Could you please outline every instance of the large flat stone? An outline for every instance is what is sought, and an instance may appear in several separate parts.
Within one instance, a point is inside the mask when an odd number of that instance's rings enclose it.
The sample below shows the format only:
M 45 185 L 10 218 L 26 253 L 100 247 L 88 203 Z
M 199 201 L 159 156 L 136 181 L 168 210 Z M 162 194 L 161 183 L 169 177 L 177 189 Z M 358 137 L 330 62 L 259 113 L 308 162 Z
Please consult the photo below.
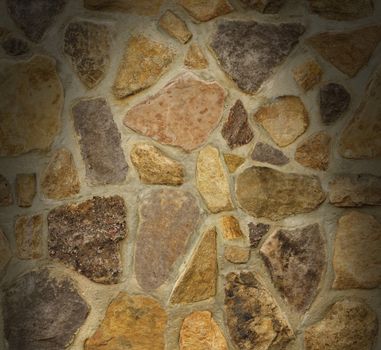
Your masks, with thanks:
M 0 174 L 0 207 L 3 207 L 12 205 L 13 203 L 12 189 L 10 184 L 8 180 L 4 176 Z
M 37 189 L 36 178 L 36 173 L 30 174 L 16 174 L 16 183 L 15 187 L 16 189 L 16 193 L 17 203 L 19 207 L 28 207 L 32 206 L 34 197 L 35 197 Z
M 373 13 L 373 0 L 347 0 L 344 2 L 340 0 L 309 0 L 309 5 L 312 12 L 316 13 L 320 16 L 328 19 L 335 20 L 354 20 L 369 16 Z
M 42 257 L 43 231 L 43 218 L 41 214 L 37 215 L 29 216 L 21 216 L 17 217 L 15 224 L 16 252 L 17 257 L 20 259 L 38 259 Z
M 319 95 L 320 105 L 320 112 L 323 124 L 328 124 L 333 123 L 341 117 L 347 110 L 349 106 L 351 100 L 351 96 L 344 86 L 334 83 L 330 83 L 323 85 L 320 89 Z
M 12 255 L 10 249 L 9 243 L 5 235 L 1 229 L 0 230 L 0 273 L 2 273 L 11 258 Z
M 108 11 L 118 11 L 132 13 L 140 15 L 145 15 L 152 16 L 158 14 L 158 13 L 163 2 L 163 0 L 138 0 L 140 1 L 132 0 L 117 0 L 119 1 L 111 0 L 84 0 L 84 6 L 89 9 L 93 10 Z
M 240 1 L 246 5 L 246 6 L 250 8 L 258 11 L 262 13 L 271 14 L 273 14 L 278 13 L 281 8 L 284 4 L 286 0 L 242 0 Z
M 234 8 L 231 5 L 227 0 L 177 0 L 178 3 L 182 5 L 189 14 L 197 20 L 203 22 L 208 21 L 216 17 L 224 15 L 232 12 Z

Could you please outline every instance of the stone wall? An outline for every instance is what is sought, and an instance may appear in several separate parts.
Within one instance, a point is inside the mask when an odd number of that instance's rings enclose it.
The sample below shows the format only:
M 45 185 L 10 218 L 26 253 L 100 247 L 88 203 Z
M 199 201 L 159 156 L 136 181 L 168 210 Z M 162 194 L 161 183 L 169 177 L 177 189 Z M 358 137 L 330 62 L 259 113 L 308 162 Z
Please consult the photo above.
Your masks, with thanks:
M 381 154 L 381 3 L 377 0 L 80 0 L 4 0 L 0 2 L 0 270 L 1 286 L 0 349 L 19 350 L 122 350 L 273 349 L 302 350 L 372 350 L 381 349 L 380 320 L 381 244 L 381 170 L 379 161 Z

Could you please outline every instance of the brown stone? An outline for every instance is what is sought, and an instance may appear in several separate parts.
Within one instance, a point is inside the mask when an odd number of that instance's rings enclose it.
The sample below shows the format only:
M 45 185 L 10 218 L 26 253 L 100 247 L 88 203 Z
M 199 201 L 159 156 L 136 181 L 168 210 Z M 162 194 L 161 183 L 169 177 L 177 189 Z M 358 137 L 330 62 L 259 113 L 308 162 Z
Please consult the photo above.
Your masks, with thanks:
M 132 0 L 117 0 L 119 1 L 111 0 L 84 0 L 84 6 L 90 10 L 111 11 L 116 11 L 129 12 L 140 15 L 146 15 L 150 16 L 158 14 L 158 13 L 163 2 L 163 0 L 138 0 L 140 1 Z
M 225 259 L 232 263 L 237 264 L 242 264 L 247 263 L 250 257 L 250 249 L 248 248 L 237 246 L 226 246 L 224 250 L 224 255 Z
M 208 62 L 203 53 L 201 49 L 198 44 L 191 43 L 187 51 L 184 61 L 185 66 L 190 69 L 195 69 L 197 70 L 204 69 L 208 67 Z
M 320 89 L 319 97 L 320 103 L 320 112 L 322 121 L 324 124 L 328 124 L 333 123 L 341 117 L 348 109 L 351 100 L 351 96 L 344 86 L 334 83 L 329 83 L 324 85 Z
M 289 163 L 289 158 L 281 151 L 280 150 L 273 147 L 271 145 L 260 142 L 258 142 L 255 147 L 251 157 L 252 157 L 253 160 L 279 166 L 281 166 Z
M 307 91 L 314 87 L 314 86 L 320 82 L 323 72 L 319 64 L 314 60 L 309 60 L 300 65 L 293 70 L 293 76 L 298 85 L 305 91 Z
M 177 77 L 162 89 L 158 94 L 135 106 L 129 110 L 124 120 L 124 124 L 135 131 L 152 138 L 162 143 L 180 147 L 187 151 L 192 151 L 204 143 L 213 129 L 218 125 L 223 111 L 225 96 L 225 92 L 220 85 L 215 82 L 208 82 L 201 80 L 191 73 L 187 73 Z
M 33 200 L 36 194 L 36 174 L 16 174 L 16 193 L 17 203 L 19 207 L 28 207 L 32 206 Z
M 42 215 L 35 215 L 33 216 L 21 216 L 17 217 L 15 224 L 16 252 L 18 258 L 23 260 L 32 259 L 38 259 L 42 257 L 42 249 L 43 219 Z
M 242 2 L 250 8 L 258 11 L 262 13 L 266 13 L 273 14 L 278 13 L 281 8 L 284 4 L 286 0 L 241 0 L 241 2 Z
M 11 187 L 8 181 L 4 176 L 0 174 L 0 207 L 9 206 L 13 204 L 13 198 L 12 194 Z
M 270 228 L 270 225 L 262 223 L 255 224 L 251 222 L 251 223 L 248 224 L 249 231 L 250 247 L 255 248 L 257 248 L 262 238 L 266 235 Z
M 340 0 L 309 0 L 310 9 L 315 13 L 322 17 L 333 20 L 354 20 L 365 17 L 370 16 L 373 12 L 373 0 L 347 0 L 344 2 Z
M 233 11 L 234 9 L 227 0 L 177 0 L 177 2 L 181 4 L 187 11 L 189 14 L 197 20 L 202 22 L 212 20 L 210 19 L 227 14 Z
M 234 173 L 245 161 L 245 159 L 244 158 L 237 155 L 231 154 L 223 154 L 226 165 L 230 173 Z
M 186 24 L 183 20 L 170 10 L 167 10 L 161 17 L 159 20 L 159 26 L 171 36 L 177 39 L 180 43 L 184 44 L 190 40 L 192 36 L 192 34 L 189 30 Z
M 8 241 L 3 231 L 0 228 L 0 273 L 2 273 L 12 256 L 11 253 Z
M 221 227 L 224 239 L 229 240 L 231 240 L 240 239 L 244 237 L 244 235 L 241 230 L 239 223 L 239 221 L 233 216 L 223 216 L 221 219 Z
M 23 39 L 17 35 L 13 33 L 9 32 L 3 36 L 2 37 L 0 32 L 0 40 L 1 46 L 7 55 L 12 56 L 19 56 L 24 55 L 30 51 L 30 47 L 28 43 Z

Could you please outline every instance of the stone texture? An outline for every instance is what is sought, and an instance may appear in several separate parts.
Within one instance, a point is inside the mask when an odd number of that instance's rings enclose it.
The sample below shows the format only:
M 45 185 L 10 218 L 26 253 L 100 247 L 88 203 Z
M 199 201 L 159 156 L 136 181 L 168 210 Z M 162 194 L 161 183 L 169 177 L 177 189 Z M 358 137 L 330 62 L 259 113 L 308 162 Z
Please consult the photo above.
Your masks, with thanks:
M 3 62 L 0 68 L 0 94 L 2 98 L 0 102 L 0 156 L 16 156 L 34 150 L 48 150 L 60 128 L 61 111 L 63 104 L 63 88 L 56 71 L 55 62 L 47 56 L 35 56 L 29 60 L 15 63 Z
M 36 174 L 16 174 L 16 193 L 17 203 L 19 207 L 28 207 L 32 206 L 33 200 L 36 194 Z
M 88 21 L 77 21 L 69 24 L 66 28 L 64 36 L 64 51 L 71 62 L 74 69 L 82 83 L 88 88 L 92 88 L 98 84 L 104 77 L 109 65 L 109 55 L 111 36 L 107 25 L 93 23 Z
M 253 248 L 257 248 L 262 238 L 266 235 L 270 228 L 270 225 L 262 223 L 255 224 L 251 222 L 251 223 L 248 224 L 250 245 Z
M 248 122 L 248 115 L 243 104 L 242 104 L 241 100 L 237 100 L 234 105 L 231 109 L 227 120 L 224 124 L 221 133 L 224 138 L 231 149 L 248 144 L 252 140 L 254 136 L 253 132 Z
M 242 4 L 243 3 L 250 8 L 258 11 L 264 13 L 273 14 L 278 13 L 281 8 L 284 4 L 286 0 L 241 0 Z
M 216 33 L 212 37 L 210 44 L 222 68 L 231 78 L 244 92 L 253 94 L 257 92 L 261 86 L 275 71 L 276 67 L 282 64 L 297 43 L 299 38 L 304 33 L 304 26 L 298 23 L 285 23 L 278 25 L 266 23 L 258 23 L 254 21 L 221 21 L 218 25 Z
M 237 246 L 226 246 L 224 250 L 224 255 L 225 259 L 232 263 L 239 264 L 247 263 L 250 257 L 250 249 L 248 248 Z
M 223 154 L 225 162 L 229 172 L 232 173 L 233 173 L 245 162 L 245 158 L 239 156 L 234 154 L 225 154 L 227 153 Z
M 127 12 L 136 14 L 141 15 L 146 15 L 150 16 L 157 15 L 164 0 L 138 0 L 140 1 L 132 0 L 117 0 L 119 1 L 111 0 L 84 0 L 84 6 L 89 9 L 93 10 L 108 11 L 116 11 Z
M 270 272 L 273 282 L 280 292 L 281 296 L 296 310 L 300 312 L 305 312 L 309 307 L 315 298 L 326 264 L 326 253 L 325 244 L 318 224 L 313 224 L 300 228 L 291 230 L 281 229 L 275 232 L 269 236 L 261 247 L 260 252 L 263 259 Z
M 373 12 L 373 0 L 347 0 L 344 2 L 340 0 L 309 0 L 309 5 L 312 12 L 316 13 L 320 16 L 328 19 L 335 20 L 354 20 L 365 17 L 370 16 Z
M 63 205 L 50 211 L 48 215 L 48 248 L 50 257 L 59 261 L 95 282 L 106 284 L 118 283 L 122 273 L 122 261 L 120 253 L 120 241 L 126 237 L 126 207 L 123 199 L 117 195 L 112 197 L 95 197 L 78 204 Z
M 80 184 L 76 167 L 71 152 L 64 148 L 59 148 L 53 155 L 49 163 L 42 173 L 41 178 L 40 187 L 43 194 L 48 198 L 57 200 L 73 196 L 80 192 Z
M 203 22 L 208 21 L 216 17 L 225 15 L 233 11 L 235 9 L 231 5 L 227 0 L 177 0 L 178 3 L 182 5 L 189 14 L 197 20 Z
M 157 301 L 149 297 L 137 295 L 138 296 L 129 296 L 126 292 L 121 292 L 111 303 L 107 309 L 105 317 L 97 330 L 90 338 L 86 340 L 84 350 L 120 350 L 124 349 L 139 350 L 152 349 L 165 350 L 165 340 L 164 336 L 167 322 L 167 315 L 165 311 Z
M 283 348 L 294 336 L 291 326 L 274 299 L 271 295 L 251 272 L 244 272 L 236 273 L 232 272 L 227 275 L 225 287 L 225 306 L 227 323 L 232 341 L 240 350 L 265 350 L 275 348 Z
M 172 304 L 181 304 L 197 302 L 203 300 L 213 297 L 216 293 L 218 268 L 217 263 L 216 230 L 214 228 L 208 230 L 204 235 L 188 264 L 184 272 L 180 277 L 173 290 L 170 300 Z
M 179 340 L 180 350 L 229 350 L 224 336 L 218 325 L 214 320 L 211 313 L 208 311 L 197 311 L 185 317 L 181 327 Z
M 221 219 L 221 228 L 224 239 L 229 240 L 231 240 L 240 239 L 244 237 L 244 235 L 241 230 L 239 223 L 239 221 L 233 216 L 223 216 Z
M 192 34 L 189 30 L 186 24 L 183 20 L 170 10 L 168 10 L 159 18 L 159 26 L 171 36 L 177 39 L 180 43 L 184 44 L 190 40 L 192 36 Z
M 167 71 L 175 56 L 175 52 L 162 43 L 157 42 L 140 35 L 138 36 L 133 36 L 129 39 L 117 72 L 115 81 L 112 87 L 112 90 L 115 97 L 121 99 L 145 89 L 156 83 L 163 74 Z
M 367 288 L 378 288 L 381 284 L 381 223 L 374 217 L 365 213 L 357 212 L 353 211 L 343 215 L 339 220 L 336 234 L 333 263 L 335 274 L 335 279 L 333 284 L 333 288 L 340 289 Z
M 218 125 L 222 114 L 225 97 L 225 92 L 220 85 L 215 82 L 206 82 L 199 79 L 191 73 L 187 73 L 177 77 L 162 89 L 159 93 L 152 97 L 130 109 L 124 120 L 124 125 L 137 132 L 154 139 L 162 143 L 180 147 L 187 151 L 192 151 L 204 143 L 213 129 Z
M 9 206 L 13 204 L 13 199 L 12 194 L 11 187 L 8 181 L 4 176 L 0 174 L 0 207 Z
M 322 320 L 311 326 L 306 329 L 304 337 L 305 350 L 340 350 L 344 349 L 349 350 L 371 350 L 376 339 L 378 326 L 377 316 L 374 311 L 369 308 L 362 300 L 348 299 L 344 299 L 333 304 L 326 313 Z
M 14 34 L 9 32 L 3 36 L 0 36 L 0 39 L 1 45 L 6 54 L 10 56 L 20 56 L 25 54 L 29 52 L 30 50 L 29 44 L 24 40 L 18 36 Z
M 131 151 L 131 160 L 138 172 L 141 181 L 146 184 L 176 185 L 181 185 L 184 181 L 184 168 L 180 163 L 168 157 L 159 149 L 151 145 L 142 143 L 134 145 Z
M 185 252 L 185 248 L 189 238 L 196 229 L 198 225 L 200 217 L 200 212 L 195 199 L 190 193 L 179 190 L 169 189 L 161 189 L 159 190 L 153 190 L 144 195 L 140 202 L 139 211 L 139 224 L 135 252 L 135 270 L 137 281 L 144 290 L 152 290 L 161 286 L 168 278 L 174 264 L 178 258 L 182 257 Z
M 45 269 L 30 272 L 17 279 L 12 286 L 5 291 L 3 308 L 4 318 L 4 332 L 10 348 L 14 350 L 61 350 L 67 347 L 72 341 L 76 333 L 85 321 L 89 308 L 75 287 L 71 279 L 64 277 L 57 278 L 52 276 L 49 270 Z
M 216 213 L 227 210 L 233 209 L 230 193 L 228 178 L 224 170 L 220 157 L 219 150 L 212 146 L 208 145 L 199 152 L 196 168 L 196 177 L 197 187 L 207 207 L 212 213 Z
M 289 159 L 283 152 L 278 149 L 275 148 L 268 144 L 260 142 L 258 142 L 255 147 L 253 152 L 251 156 L 253 160 L 274 165 L 281 166 L 289 163 Z
M 324 124 L 328 124 L 333 123 L 348 110 L 349 105 L 351 100 L 351 96 L 348 92 L 342 85 L 334 83 L 330 83 L 323 85 L 320 89 L 319 97 L 320 105 L 320 112 L 322 121 Z
M 128 167 L 121 145 L 121 135 L 114 121 L 110 107 L 104 98 L 96 98 L 94 99 L 85 99 L 81 100 L 75 104 L 72 110 L 76 132 L 80 138 L 79 143 L 81 148 L 81 152 L 86 168 L 86 175 L 92 184 L 96 185 L 107 184 L 114 184 L 124 182 Z
M 207 68 L 208 66 L 208 62 L 203 53 L 199 45 L 192 43 L 191 43 L 188 49 L 184 59 L 184 64 L 187 68 L 192 69 L 198 70 Z
M 5 235 L 1 229 L 0 230 L 0 273 L 2 273 L 11 258 L 11 253 L 8 241 Z
M 320 181 L 317 177 L 292 173 L 284 173 L 270 168 L 258 167 L 252 167 L 247 169 L 237 177 L 236 192 L 237 198 L 244 211 L 253 216 L 258 218 L 263 217 L 273 220 L 279 220 L 289 216 L 313 211 L 324 201 L 326 196 L 322 189 Z
M 314 60 L 309 60 L 293 69 L 293 76 L 298 85 L 305 91 L 311 90 L 314 86 L 320 82 L 323 72 L 319 64 Z
M 18 258 L 23 260 L 32 259 L 38 259 L 42 257 L 42 245 L 43 223 L 43 219 L 42 215 L 35 215 L 31 216 L 21 216 L 17 217 L 15 224 L 16 252 Z
M 287 146 L 294 142 L 297 138 L 305 132 L 309 124 L 308 113 L 301 99 L 296 96 L 281 96 L 259 108 L 259 110 L 255 113 L 254 118 L 269 134 L 275 143 L 280 146 L 283 147 Z

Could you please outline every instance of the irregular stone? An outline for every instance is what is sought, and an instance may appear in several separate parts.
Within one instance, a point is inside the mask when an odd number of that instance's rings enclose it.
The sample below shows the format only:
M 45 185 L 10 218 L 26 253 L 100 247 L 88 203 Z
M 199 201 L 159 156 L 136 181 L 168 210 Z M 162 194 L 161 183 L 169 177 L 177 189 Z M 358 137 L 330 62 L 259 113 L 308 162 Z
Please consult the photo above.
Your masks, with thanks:
M 206 232 L 190 260 L 186 269 L 177 282 L 172 293 L 170 300 L 172 304 L 180 304 L 197 302 L 203 300 L 213 297 L 216 293 L 218 267 L 217 265 L 216 231 L 214 227 Z
M 84 0 L 84 6 L 90 10 L 111 11 L 117 11 L 128 12 L 140 15 L 146 15 L 150 16 L 157 15 L 164 0 L 138 0 L 140 1 L 132 0 L 117 0 L 119 1 L 111 0 Z
M 8 181 L 4 176 L 0 174 L 0 207 L 9 206 L 13 204 L 13 199 L 11 189 L 11 187 Z
M 32 216 L 21 216 L 16 219 L 15 228 L 16 245 L 16 249 L 17 257 L 24 260 L 31 259 L 39 259 L 42 255 L 42 249 L 43 219 L 42 215 L 36 215 Z
M 183 20 L 170 10 L 167 10 L 161 17 L 159 20 L 159 26 L 171 36 L 177 39 L 180 43 L 184 44 L 190 40 L 192 36 L 192 34 L 189 30 L 186 24 Z
M 2 98 L 0 102 L 0 156 L 16 156 L 34 150 L 48 150 L 60 128 L 63 102 L 63 88 L 55 67 L 55 62 L 47 56 L 34 56 L 28 61 L 21 61 L 16 63 L 2 62 L 0 70 L 0 94 Z
M 240 239 L 244 237 L 244 235 L 241 230 L 239 223 L 239 221 L 233 216 L 223 216 L 221 219 L 221 227 L 224 239 L 231 240 Z
M 308 113 L 301 99 L 296 96 L 280 96 L 273 101 L 259 108 L 259 110 L 255 113 L 254 118 L 269 134 L 275 143 L 282 147 L 288 146 L 292 143 L 301 135 L 305 132 L 309 124 Z
M 374 311 L 369 308 L 362 300 L 344 299 L 333 304 L 327 312 L 322 320 L 311 326 L 306 329 L 304 336 L 305 350 L 312 350 L 323 349 L 328 350 L 371 350 L 376 339 L 378 327 L 377 317 Z
M 76 167 L 71 152 L 64 148 L 60 148 L 54 153 L 48 165 L 45 169 L 41 177 L 41 182 L 40 184 L 42 193 L 48 198 L 53 199 L 61 199 L 73 196 L 80 192 L 80 184 Z
M 181 185 L 184 181 L 184 168 L 180 163 L 168 157 L 159 149 L 151 145 L 142 143 L 134 145 L 130 153 L 131 159 L 139 174 L 140 179 L 143 183 L 148 184 L 177 185 Z
M 17 203 L 19 207 L 28 207 L 32 206 L 33 200 L 36 194 L 36 174 L 16 174 L 16 193 Z
M 181 327 L 179 340 L 180 350 L 204 350 L 208 349 L 215 350 L 228 350 L 228 346 L 221 330 L 212 317 L 212 314 L 208 311 L 197 311 L 185 317 Z
M 122 264 L 120 250 L 120 242 L 126 237 L 126 207 L 123 199 L 117 195 L 112 197 L 95 197 L 79 204 L 70 204 L 61 206 L 50 211 L 48 215 L 48 248 L 50 257 L 59 261 L 95 282 L 106 284 L 118 283 L 122 273 Z
M 225 307 L 228 327 L 232 341 L 239 349 L 246 350 L 265 350 L 275 347 L 282 348 L 295 336 L 288 321 L 273 297 L 264 287 L 262 283 L 250 272 L 244 272 L 236 273 L 232 272 L 227 275 L 225 287 Z
M 298 85 L 305 91 L 307 91 L 314 87 L 314 86 L 320 82 L 323 72 L 319 64 L 314 60 L 309 60 L 297 67 L 293 71 L 293 76 Z
M 245 161 L 245 159 L 244 158 L 237 155 L 231 154 L 223 154 L 225 162 L 230 173 L 234 173 Z
M 227 246 L 224 251 L 224 255 L 225 259 L 232 263 L 239 264 L 247 263 L 250 257 L 250 249 L 248 248 L 236 246 Z
M 0 273 L 3 271 L 11 258 L 11 253 L 8 241 L 5 235 L 1 229 L 0 230 Z
M 220 85 L 215 82 L 206 82 L 199 79 L 191 73 L 186 73 L 176 78 L 162 89 L 158 94 L 135 106 L 128 112 L 124 120 L 124 125 L 139 133 L 152 138 L 162 143 L 180 147 L 187 151 L 192 151 L 204 143 L 213 129 L 218 125 L 223 111 L 225 96 L 225 92 Z
M 348 0 L 344 2 L 340 0 L 309 0 L 309 5 L 312 12 L 316 13 L 320 16 L 328 19 L 335 20 L 353 20 L 369 16 L 373 13 L 373 0 Z
M 320 112 L 322 121 L 324 124 L 328 124 L 333 123 L 341 116 L 346 112 L 349 106 L 351 100 L 351 96 L 348 92 L 342 85 L 334 83 L 326 84 L 320 88 L 320 94 L 319 98 L 320 102 Z
M 285 23 L 278 25 L 266 23 L 258 23 L 254 21 L 233 21 L 229 20 L 220 22 L 210 44 L 222 68 L 231 78 L 244 92 L 253 94 L 257 92 L 261 86 L 275 71 L 276 67 L 282 64 L 297 43 L 299 38 L 304 33 L 304 26 L 298 23 Z
M 284 4 L 286 0 L 241 0 L 244 4 L 250 8 L 258 11 L 264 13 L 273 14 L 278 13 L 281 8 Z
M 18 56 L 23 55 L 29 52 L 30 48 L 28 43 L 26 41 L 12 33 L 9 33 L 3 37 L 1 37 L 1 45 L 6 54 L 10 56 Z
M 342 32 L 329 32 L 321 33 L 307 39 L 305 42 L 320 54 L 323 58 L 329 62 L 339 70 L 350 77 L 354 77 L 368 62 L 374 51 L 381 39 L 381 26 L 370 26 L 350 31 Z
M 333 263 L 335 274 L 335 278 L 333 286 L 336 289 L 371 288 L 376 288 L 380 286 L 381 282 L 381 224 L 374 216 L 363 213 L 354 211 L 343 215 L 339 220 L 335 239 L 335 243 Z
M 3 308 L 4 318 L 4 332 L 10 348 L 16 350 L 61 350 L 67 347 L 72 341 L 76 333 L 85 321 L 89 311 L 88 306 L 75 287 L 71 279 L 64 277 L 60 274 L 56 277 L 50 276 L 50 270 L 45 269 L 30 272 L 17 279 L 11 287 L 5 291 Z
M 145 290 L 152 290 L 161 286 L 168 278 L 174 264 L 177 259 L 184 255 L 187 242 L 189 238 L 196 229 L 200 218 L 200 212 L 195 199 L 190 193 L 179 190 L 169 189 L 162 189 L 158 190 L 153 190 L 144 195 L 140 203 L 139 210 L 139 223 L 135 253 L 135 268 L 136 278 L 140 285 Z
M 313 211 L 324 201 L 326 196 L 322 189 L 319 178 L 315 176 L 302 175 L 293 173 L 284 173 L 270 168 L 258 167 L 255 166 L 244 170 L 237 178 L 236 190 L 237 198 L 244 211 L 253 216 L 258 218 L 263 217 L 273 220 L 279 220 L 289 216 Z
M 261 247 L 260 252 L 263 259 L 270 272 L 273 282 L 280 292 L 281 296 L 296 310 L 300 312 L 305 312 L 309 307 L 315 298 L 326 264 L 326 253 L 325 244 L 318 224 L 314 224 L 297 229 L 290 230 L 280 229 L 269 236 Z
M 74 69 L 82 83 L 88 88 L 92 88 L 98 84 L 104 77 L 109 65 L 109 54 L 111 38 L 109 30 L 106 25 L 93 23 L 88 21 L 77 21 L 69 24 L 66 28 L 64 36 L 64 51 L 71 62 Z
M 121 99 L 145 89 L 156 83 L 163 74 L 167 71 L 175 56 L 175 52 L 165 45 L 143 36 L 132 36 L 129 40 L 125 49 L 122 60 L 121 60 L 112 90 L 115 97 Z
M 241 101 L 242 100 L 237 100 L 234 105 L 231 109 L 227 120 L 224 124 L 221 133 L 231 149 L 248 144 L 252 140 L 254 136 L 253 132 L 248 122 L 248 115 Z
M 198 44 L 191 43 L 184 59 L 184 63 L 186 67 L 190 69 L 194 69 L 198 70 L 207 68 L 208 66 L 208 62 L 203 53 L 201 49 Z
M 323 171 L 327 170 L 329 165 L 330 149 L 331 137 L 326 132 L 322 131 L 314 134 L 300 144 L 298 146 L 295 153 L 295 160 L 302 165 L 306 167 L 314 169 Z
M 251 223 L 248 224 L 249 232 L 250 247 L 255 248 L 257 248 L 260 242 L 264 235 L 266 235 L 270 228 L 270 225 L 261 223 L 255 224 L 251 222 Z
M 208 145 L 199 152 L 196 169 L 196 177 L 197 187 L 208 208 L 212 213 L 216 213 L 227 210 L 233 209 L 230 193 L 228 178 L 223 168 L 218 148 Z
M 86 175 L 92 184 L 114 184 L 123 182 L 125 180 L 128 167 L 121 145 L 121 135 L 114 121 L 110 107 L 104 98 L 96 98 L 94 99 L 84 99 L 75 104 L 72 110 L 76 132 L 80 138 L 81 153 L 86 167 Z
M 216 17 L 225 15 L 233 11 L 235 9 L 231 5 L 227 0 L 177 0 L 177 2 L 181 4 L 189 14 L 197 20 L 203 22 L 208 21 Z
M 165 350 L 165 339 L 164 335 L 167 322 L 167 315 L 165 311 L 157 301 L 149 297 L 143 296 L 129 296 L 126 292 L 121 292 L 111 303 L 107 309 L 105 317 L 97 330 L 85 343 L 84 350 L 119 350 L 126 349 L 137 350 L 150 349 Z
M 281 166 L 289 163 L 289 158 L 281 151 L 269 145 L 261 142 L 258 142 L 255 147 L 251 157 L 252 157 L 253 160 L 279 166 Z

